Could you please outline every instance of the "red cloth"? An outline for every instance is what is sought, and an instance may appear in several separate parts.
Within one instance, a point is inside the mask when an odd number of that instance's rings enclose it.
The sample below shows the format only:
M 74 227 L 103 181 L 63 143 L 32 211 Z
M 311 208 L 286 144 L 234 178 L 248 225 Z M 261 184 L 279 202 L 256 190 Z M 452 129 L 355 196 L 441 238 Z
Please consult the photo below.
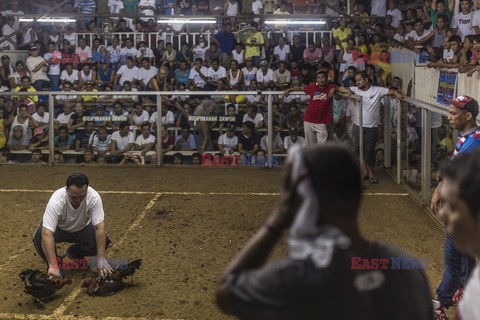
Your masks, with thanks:
M 315 82 L 304 87 L 304 92 L 310 95 L 310 102 L 306 110 L 304 121 L 316 124 L 331 124 L 333 121 L 333 116 L 332 103 L 333 99 L 328 97 L 328 93 L 333 89 L 338 87 L 338 86 L 331 84 L 324 87 L 319 87 Z

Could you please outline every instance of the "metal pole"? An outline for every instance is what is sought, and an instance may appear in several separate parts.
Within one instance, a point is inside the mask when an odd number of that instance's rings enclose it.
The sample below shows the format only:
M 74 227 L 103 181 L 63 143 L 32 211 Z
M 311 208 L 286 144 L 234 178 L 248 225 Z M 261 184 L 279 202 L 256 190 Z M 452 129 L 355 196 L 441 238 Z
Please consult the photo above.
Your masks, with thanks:
M 363 98 L 359 101 L 354 102 L 359 105 L 359 149 L 360 165 L 362 169 L 362 173 L 364 169 L 364 161 L 363 156 L 364 158 L 363 133 Z
M 49 130 L 48 134 L 49 144 L 49 157 L 48 161 L 49 165 L 52 165 L 54 160 L 54 119 L 55 121 L 54 114 L 54 95 L 50 95 L 48 98 L 49 104 L 49 109 L 48 107 L 49 113 L 49 124 L 48 126 Z
M 421 167 L 421 188 L 422 200 L 426 206 L 430 200 L 431 171 L 431 111 L 426 109 L 422 109 L 422 134 Z
M 391 120 L 391 101 L 392 97 L 388 96 L 385 96 L 384 115 L 384 164 L 385 168 L 390 168 L 391 166 L 391 135 L 392 131 Z
M 163 161 L 162 162 L 163 152 L 163 140 L 162 133 L 163 129 L 162 118 L 162 96 L 159 94 L 157 94 L 157 117 L 156 121 L 157 125 L 157 145 L 156 149 L 157 159 L 157 166 L 161 166 Z
M 268 165 L 271 169 L 272 165 L 273 155 L 273 131 L 272 102 L 272 95 L 268 94 L 267 100 L 268 106 L 268 122 L 267 135 L 268 142 L 267 146 L 268 150 Z
M 401 154 L 402 146 L 402 106 L 403 102 L 400 102 L 399 107 L 398 105 L 397 120 L 397 172 L 397 184 L 400 184 L 402 181 L 402 152 Z

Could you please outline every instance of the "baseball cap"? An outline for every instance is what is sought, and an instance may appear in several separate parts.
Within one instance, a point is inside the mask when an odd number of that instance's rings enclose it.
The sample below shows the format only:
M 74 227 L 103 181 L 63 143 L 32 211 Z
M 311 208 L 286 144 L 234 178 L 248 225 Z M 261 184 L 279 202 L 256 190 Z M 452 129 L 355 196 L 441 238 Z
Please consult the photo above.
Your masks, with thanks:
M 1 58 L 1 60 L 8 59 L 10 59 L 8 55 L 3 55 Z
M 228 130 L 231 131 L 229 130 L 235 131 L 236 130 L 236 126 L 234 124 L 230 124 L 227 126 L 227 130 Z
M 30 49 L 30 51 L 33 51 L 38 50 L 38 47 L 36 46 L 31 46 Z
M 445 98 L 446 102 L 447 101 L 451 104 L 460 108 L 464 109 L 469 112 L 475 117 L 477 116 L 479 112 L 479 108 L 478 103 L 476 100 L 469 96 L 463 95 L 464 96 L 459 96 L 454 99 L 451 99 Z
M 268 66 L 269 63 L 267 62 L 269 61 L 263 60 L 260 62 L 261 67 L 262 66 Z
M 36 136 L 44 133 L 44 129 L 42 127 L 38 127 L 34 129 L 33 132 L 34 136 Z

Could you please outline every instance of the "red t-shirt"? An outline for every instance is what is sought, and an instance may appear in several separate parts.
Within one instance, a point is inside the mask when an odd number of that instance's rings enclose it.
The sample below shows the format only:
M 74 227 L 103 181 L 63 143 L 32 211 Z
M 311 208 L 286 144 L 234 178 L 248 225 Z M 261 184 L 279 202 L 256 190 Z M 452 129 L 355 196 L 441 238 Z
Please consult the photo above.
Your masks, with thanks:
M 305 121 L 316 124 L 330 124 L 333 122 L 333 118 L 332 103 L 333 99 L 328 97 L 330 90 L 334 88 L 338 88 L 338 86 L 329 83 L 326 87 L 319 87 L 316 83 L 312 83 L 304 87 L 304 92 L 310 95 L 310 102 L 306 110 L 304 120 Z

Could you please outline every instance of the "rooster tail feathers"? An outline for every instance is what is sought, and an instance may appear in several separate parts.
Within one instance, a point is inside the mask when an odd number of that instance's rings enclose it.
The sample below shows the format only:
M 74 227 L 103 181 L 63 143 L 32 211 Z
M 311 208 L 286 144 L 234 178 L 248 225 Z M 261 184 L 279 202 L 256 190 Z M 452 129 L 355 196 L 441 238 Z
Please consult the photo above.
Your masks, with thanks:
M 140 267 L 142 260 L 140 259 L 136 260 L 135 260 L 129 263 L 126 268 L 122 269 L 119 270 L 123 277 L 126 277 L 131 275 Z

